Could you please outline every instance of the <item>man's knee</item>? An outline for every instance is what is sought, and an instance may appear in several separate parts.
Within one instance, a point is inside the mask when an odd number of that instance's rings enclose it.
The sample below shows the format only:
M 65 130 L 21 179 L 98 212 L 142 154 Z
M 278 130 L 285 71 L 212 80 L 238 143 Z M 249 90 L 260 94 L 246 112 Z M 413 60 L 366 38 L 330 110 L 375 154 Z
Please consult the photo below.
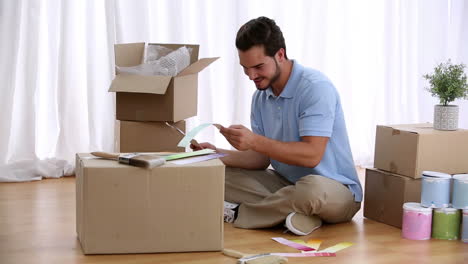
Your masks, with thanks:
M 295 206 L 304 213 L 310 215 L 314 214 L 319 215 L 323 214 L 325 216 L 331 213 L 335 214 L 347 209 L 351 203 L 354 203 L 354 197 L 347 187 L 338 182 L 323 176 L 315 175 L 309 175 L 303 177 L 297 182 L 295 187 L 294 202 Z
M 300 180 L 296 182 L 295 187 L 293 199 L 293 204 L 296 210 L 301 213 L 308 215 L 319 214 L 322 209 L 326 203 L 327 195 L 322 182 L 320 178 L 318 178 L 322 176 L 312 175 L 308 176 L 303 176 Z
M 327 187 L 325 181 L 324 182 L 325 177 L 317 175 L 309 175 L 303 177 L 298 181 L 296 183 L 296 190 L 295 195 L 297 199 L 305 201 L 316 201 L 318 200 L 324 202 L 326 198 L 326 193 Z

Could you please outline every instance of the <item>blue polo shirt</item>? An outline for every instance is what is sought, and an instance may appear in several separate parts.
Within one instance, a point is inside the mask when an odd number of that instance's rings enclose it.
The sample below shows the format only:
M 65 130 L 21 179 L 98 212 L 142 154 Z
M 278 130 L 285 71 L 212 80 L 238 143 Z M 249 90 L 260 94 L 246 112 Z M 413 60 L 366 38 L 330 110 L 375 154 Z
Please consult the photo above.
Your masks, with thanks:
M 301 141 L 301 136 L 320 136 L 329 138 L 322 160 L 316 167 L 311 168 L 289 165 L 270 158 L 273 169 L 293 183 L 302 177 L 310 174 L 321 175 L 337 181 L 347 186 L 354 195 L 356 202 L 362 201 L 362 189 L 355 168 L 349 142 L 343 113 L 338 92 L 329 79 L 319 71 L 301 66 L 293 59 L 293 68 L 289 79 L 283 91 L 279 96 L 275 96 L 271 88 L 262 91 L 258 90 L 254 93 L 252 100 L 251 127 L 253 132 L 275 140 L 286 142 L 294 142 Z

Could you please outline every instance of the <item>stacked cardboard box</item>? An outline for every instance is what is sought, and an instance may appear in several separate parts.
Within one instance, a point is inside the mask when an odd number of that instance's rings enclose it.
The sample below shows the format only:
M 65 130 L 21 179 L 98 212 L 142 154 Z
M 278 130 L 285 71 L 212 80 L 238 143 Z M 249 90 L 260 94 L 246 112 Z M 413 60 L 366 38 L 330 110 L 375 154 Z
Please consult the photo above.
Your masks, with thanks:
M 115 127 L 115 144 L 116 152 L 159 152 L 163 151 L 176 152 L 182 152 L 186 150 L 183 148 L 177 147 L 178 142 L 183 138 L 183 135 L 179 133 L 172 128 L 168 126 L 163 122 L 144 122 L 116 120 Z M 185 131 L 185 121 L 184 120 L 171 124 L 183 131 Z
M 181 140 L 183 136 L 174 129 L 166 125 L 166 121 L 185 131 L 185 119 L 197 115 L 197 99 L 198 73 L 219 58 L 208 58 L 198 59 L 199 45 L 177 44 L 147 44 L 164 46 L 173 50 L 185 46 L 191 49 L 190 65 L 184 69 L 176 76 L 156 76 L 121 74 L 117 74 L 110 87 L 109 92 L 116 92 L 116 119 L 120 121 L 116 125 L 116 152 L 147 152 L 170 151 L 185 151 L 174 144 Z M 132 43 L 115 45 L 115 66 L 125 67 L 134 66 L 141 64 L 145 50 L 145 43 Z
M 90 154 L 76 154 L 76 225 L 78 238 L 85 254 L 140 253 L 200 251 L 222 250 L 223 242 L 224 165 L 219 159 L 184 165 L 167 164 L 151 169 L 123 165 L 111 160 L 92 159 Z M 198 59 L 198 45 L 174 45 L 158 44 L 174 50 L 183 46 L 191 47 L 190 65 L 175 76 L 153 76 L 117 74 L 109 90 L 116 93 L 116 152 L 159 152 L 163 151 L 176 152 L 185 151 L 176 145 L 184 136 L 174 128 L 166 125 L 167 122 L 185 132 L 185 119 L 197 115 L 197 74 L 217 58 Z M 145 49 L 145 43 L 115 44 L 115 65 L 123 67 L 135 66 L 141 64 Z
M 433 129 L 432 124 L 424 124 L 395 125 L 387 126 L 377 126 L 374 163 L 375 169 L 366 169 L 366 175 L 364 209 L 364 216 L 374 220 L 400 228 L 402 224 L 402 207 L 405 202 L 420 202 L 421 184 L 421 171 L 438 171 L 452 174 L 468 172 L 468 130 L 461 129 L 454 131 L 442 131 Z

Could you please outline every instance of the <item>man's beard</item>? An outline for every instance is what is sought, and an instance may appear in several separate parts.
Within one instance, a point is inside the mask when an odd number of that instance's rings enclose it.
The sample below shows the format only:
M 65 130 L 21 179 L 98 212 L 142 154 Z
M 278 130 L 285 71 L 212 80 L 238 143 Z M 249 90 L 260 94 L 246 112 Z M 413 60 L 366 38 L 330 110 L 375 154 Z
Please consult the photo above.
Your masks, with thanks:
M 281 72 L 277 61 L 276 58 L 273 57 L 273 58 L 275 62 L 275 72 L 273 76 L 271 78 L 269 83 L 263 88 L 256 87 L 258 91 L 259 90 L 265 90 L 269 88 L 275 82 L 279 79 Z

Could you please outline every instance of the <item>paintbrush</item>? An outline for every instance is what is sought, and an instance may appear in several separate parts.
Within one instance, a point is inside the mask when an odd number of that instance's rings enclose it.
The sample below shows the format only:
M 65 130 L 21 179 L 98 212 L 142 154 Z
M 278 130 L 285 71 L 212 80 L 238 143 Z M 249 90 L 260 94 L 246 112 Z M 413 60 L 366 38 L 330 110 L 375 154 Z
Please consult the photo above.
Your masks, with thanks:
M 160 166 L 164 164 L 168 161 L 186 158 L 196 156 L 211 154 L 215 152 L 214 150 L 210 149 L 203 149 L 197 151 L 189 152 L 185 152 L 172 154 L 166 153 L 158 153 L 161 155 L 149 154 L 130 153 L 128 154 L 116 154 L 104 152 L 91 152 L 91 154 L 97 157 L 118 161 L 120 163 L 141 167 L 148 168 L 152 168 Z
M 273 255 L 269 253 L 255 255 L 249 254 L 245 254 L 234 250 L 228 249 L 223 249 L 223 254 L 227 256 L 238 258 L 237 264 L 281 264 L 286 263 L 288 262 L 287 258 L 283 257 L 284 256 Z
M 165 164 L 166 160 L 164 157 L 155 155 L 143 154 L 134 153 L 126 154 L 115 154 L 103 152 L 91 152 L 91 154 L 97 157 L 103 158 L 105 159 L 116 160 L 120 163 L 126 164 L 134 166 L 148 168 L 152 168 L 160 166 Z

